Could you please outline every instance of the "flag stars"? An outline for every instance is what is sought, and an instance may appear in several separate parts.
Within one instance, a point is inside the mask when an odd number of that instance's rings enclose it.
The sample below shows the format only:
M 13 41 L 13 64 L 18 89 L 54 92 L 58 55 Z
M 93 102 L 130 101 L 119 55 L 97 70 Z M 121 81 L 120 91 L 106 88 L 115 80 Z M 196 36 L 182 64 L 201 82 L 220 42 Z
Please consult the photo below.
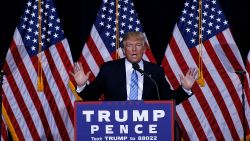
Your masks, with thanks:
M 26 29 L 29 31 L 27 32 L 32 32 L 32 29 L 30 28 Z
M 212 24 L 214 23 L 210 22 L 208 23 L 209 27 L 212 27 L 214 25 Z
M 48 3 L 47 5 L 46 3 L 45 8 L 48 9 L 49 7 Z
M 32 43 L 37 43 L 37 39 L 34 38 L 32 41 L 34 42 Z
M 198 32 L 194 31 L 192 32 L 193 36 L 196 36 L 198 34 L 196 33 Z
M 115 47 L 115 43 L 113 41 L 111 44 L 112 47 Z
M 189 14 L 190 17 L 194 17 L 194 14 L 192 13 Z
M 194 11 L 196 6 L 192 5 L 191 7 L 192 11 L 193 9 Z
M 218 26 L 217 24 L 215 28 L 217 29 L 215 30 L 217 30 L 221 29 L 220 28 L 219 24 Z
M 113 12 L 112 8 L 111 10 L 110 8 L 109 13 L 112 14 Z
M 36 49 L 35 45 L 34 47 L 33 45 L 31 48 L 32 51 L 35 51 Z
M 211 30 L 207 30 L 207 32 L 206 30 L 207 34 L 211 34 Z
M 203 15 L 204 17 L 207 16 L 207 12 L 203 12 Z
M 227 25 L 228 23 L 228 21 L 226 19 L 223 23 L 225 24 L 223 25 Z
M 209 17 L 211 18 L 209 19 L 214 19 L 214 15 L 211 14 Z
M 57 26 L 55 28 L 57 32 L 59 30 L 59 26 Z
M 185 21 L 185 18 L 183 17 L 182 16 L 180 20 L 183 22 Z
M 186 32 L 190 32 L 190 28 L 186 28 Z
M 125 19 L 126 19 L 126 15 L 122 15 L 122 18 Z
M 104 11 L 108 10 L 106 9 L 108 8 L 104 6 L 102 9 Z
M 22 28 L 25 29 L 26 27 L 26 25 L 22 25 Z
M 213 2 L 211 3 L 216 4 L 216 1 L 214 0 L 211 1 Z
M 190 26 L 192 23 L 192 21 L 190 20 L 187 22 Z
M 53 8 L 51 10 L 52 12 L 56 12 L 54 11 L 57 9 Z
M 221 22 L 221 19 L 219 18 L 216 19 L 217 22 Z
M 27 40 L 30 40 L 30 36 L 28 34 L 26 37 Z
M 210 7 L 208 6 L 210 5 L 206 4 L 204 5 L 205 9 L 208 9 Z
M 26 21 L 29 19 L 26 17 L 24 17 L 23 20 Z
M 211 11 L 215 12 L 215 8 L 213 8 L 215 7 L 211 8 Z
M 34 4 L 33 9 L 36 10 L 37 8 L 36 4 L 35 6 Z
M 111 2 L 110 5 L 113 6 L 114 6 L 114 2 Z
M 125 23 L 123 22 L 121 24 L 123 28 L 125 25 Z
M 31 2 L 30 1 L 26 4 L 30 7 L 31 6 Z
M 34 12 L 30 15 L 33 17 L 35 17 L 35 13 Z
M 54 36 L 54 38 L 58 38 L 58 34 L 56 33 L 52 36 Z
M 49 27 L 53 27 L 51 26 L 54 24 L 50 23 L 48 25 Z
M 105 15 L 103 14 L 100 16 L 103 18 L 105 18 Z
M 127 7 L 124 7 L 123 10 L 125 13 L 127 11 Z
M 193 43 L 195 43 L 195 39 L 193 37 L 190 41 Z
M 137 31 L 138 33 L 139 29 L 138 26 L 137 28 L 136 26 L 135 31 Z
M 185 8 L 182 12 L 183 14 L 187 14 L 187 10 Z
M 108 17 L 108 20 L 111 21 L 113 19 L 110 17 Z
M 128 28 L 131 29 L 132 29 L 132 25 L 129 25 Z
M 58 22 L 56 23 L 60 23 L 60 19 L 58 17 L 56 21 Z
M 222 15 L 222 11 L 220 9 L 217 13 L 220 15 L 221 13 Z
M 110 23 L 109 25 L 108 23 L 107 28 L 110 29 L 111 27 Z
M 38 31 L 35 31 L 34 34 L 37 35 L 38 35 Z
M 103 26 L 104 26 L 104 22 L 100 22 L 100 25 Z
M 139 24 L 140 24 L 140 22 L 137 18 L 136 23 Z
M 51 14 L 50 19 L 53 20 L 54 18 L 53 14 L 52 16 Z
M 133 17 L 130 17 L 129 20 L 131 23 L 133 21 Z
M 134 14 L 134 10 L 130 10 L 130 13 L 133 14 Z
M 105 34 L 107 37 L 111 35 L 109 34 L 111 33 L 107 32 Z
M 30 10 L 27 9 L 25 12 L 25 13 L 29 14 Z
M 184 5 L 186 6 L 184 7 L 186 7 L 190 6 L 189 5 L 188 1 L 187 3 L 186 1 Z
M 32 20 L 28 22 L 30 23 L 28 24 L 33 25 L 34 23 L 34 21 Z

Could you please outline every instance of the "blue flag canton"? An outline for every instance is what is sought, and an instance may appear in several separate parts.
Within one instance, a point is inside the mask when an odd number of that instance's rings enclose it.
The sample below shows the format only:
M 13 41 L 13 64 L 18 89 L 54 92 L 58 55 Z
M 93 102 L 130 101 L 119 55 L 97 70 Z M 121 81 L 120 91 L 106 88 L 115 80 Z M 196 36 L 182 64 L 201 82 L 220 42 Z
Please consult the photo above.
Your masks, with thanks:
M 227 28 L 229 27 L 228 22 L 225 17 L 220 7 L 219 3 L 215 0 L 202 0 L 202 17 L 201 21 L 202 25 L 202 35 L 199 37 L 199 32 L 198 28 L 199 22 L 199 13 L 198 15 L 199 9 L 199 0 L 189 0 L 184 4 L 184 8 L 181 15 L 178 23 L 178 27 L 186 43 L 189 48 L 194 47 L 199 44 L 199 38 L 201 38 L 202 42 L 208 39 L 221 32 Z
M 114 52 L 116 49 L 116 22 L 117 24 L 116 17 L 116 0 L 104 0 L 100 10 L 99 10 L 95 24 L 94 24 L 102 40 L 110 53 Z M 119 22 L 118 20 L 119 26 L 119 45 L 121 48 L 122 44 L 122 37 L 123 37 L 125 33 L 132 31 L 138 31 L 142 32 L 142 27 L 140 22 L 137 17 L 137 15 L 134 9 L 134 5 L 132 1 L 128 0 L 119 0 L 118 5 L 118 12 Z
M 21 21 L 17 27 L 19 31 L 23 41 L 25 47 L 30 56 L 36 55 L 38 52 L 38 45 L 39 43 L 42 47 L 42 51 L 45 50 L 51 46 L 64 39 L 64 34 L 62 29 L 61 28 L 60 24 L 60 20 L 57 15 L 56 8 L 55 8 L 52 0 L 42 0 L 41 3 L 41 17 L 38 14 L 38 0 L 33 0 L 35 1 L 28 1 L 27 6 L 24 12 L 24 14 L 21 18 Z M 38 30 L 39 24 L 37 20 L 41 18 L 41 36 L 42 42 L 38 43 L 38 38 L 39 34 Z

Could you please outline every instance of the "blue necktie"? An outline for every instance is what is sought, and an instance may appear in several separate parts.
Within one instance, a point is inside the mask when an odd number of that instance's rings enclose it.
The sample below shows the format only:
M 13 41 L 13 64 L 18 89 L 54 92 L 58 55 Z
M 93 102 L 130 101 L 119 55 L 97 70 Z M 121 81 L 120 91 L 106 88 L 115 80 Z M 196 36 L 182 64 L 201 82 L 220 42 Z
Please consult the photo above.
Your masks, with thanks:
M 138 77 L 136 71 L 137 70 L 133 70 L 132 74 L 131 74 L 130 89 L 130 93 L 129 100 L 138 100 Z

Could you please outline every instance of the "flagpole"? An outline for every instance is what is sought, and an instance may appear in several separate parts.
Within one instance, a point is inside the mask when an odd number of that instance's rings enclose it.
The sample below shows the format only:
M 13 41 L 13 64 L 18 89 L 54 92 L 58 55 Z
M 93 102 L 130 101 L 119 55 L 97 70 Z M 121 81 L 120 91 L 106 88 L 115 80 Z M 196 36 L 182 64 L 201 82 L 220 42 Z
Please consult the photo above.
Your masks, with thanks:
M 119 17 L 118 4 L 119 0 L 116 0 L 116 23 L 115 21 L 116 25 L 116 59 L 120 58 L 119 57 L 118 48 L 119 50 L 119 37 L 120 39 L 119 34 Z
M 203 70 L 202 55 L 202 0 L 199 0 L 199 10 L 198 8 L 199 12 L 198 10 L 199 17 L 198 24 L 198 37 L 199 45 L 198 43 L 199 47 L 199 65 L 198 68 L 199 66 L 198 70 L 199 68 L 198 72 L 198 76 L 197 83 L 202 87 L 206 86 L 205 85 L 205 81 L 203 77 Z
M 41 27 L 42 25 L 41 20 L 42 22 L 41 7 L 41 0 L 38 0 L 38 83 L 37 87 L 38 86 L 37 90 L 41 92 L 42 91 L 44 90 L 43 80 L 42 73 L 42 66 L 41 62 L 42 62 L 41 54 L 39 54 L 42 50 L 42 27 Z

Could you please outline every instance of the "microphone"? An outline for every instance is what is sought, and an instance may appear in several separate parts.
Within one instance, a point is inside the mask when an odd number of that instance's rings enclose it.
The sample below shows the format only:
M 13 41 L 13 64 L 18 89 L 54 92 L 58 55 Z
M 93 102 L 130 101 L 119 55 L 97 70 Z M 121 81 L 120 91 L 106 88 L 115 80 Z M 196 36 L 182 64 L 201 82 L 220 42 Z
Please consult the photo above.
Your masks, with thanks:
M 156 87 L 158 100 L 160 100 L 160 96 L 158 86 L 156 82 L 152 77 L 151 75 L 146 73 L 146 72 L 139 68 L 141 67 L 136 63 L 134 63 L 132 64 L 133 68 L 134 69 L 139 72 L 143 75 L 145 75 L 147 77 L 154 83 L 155 87 Z
M 242 70 L 236 70 L 235 73 L 238 74 L 242 74 L 240 75 L 246 74 L 246 71 Z

